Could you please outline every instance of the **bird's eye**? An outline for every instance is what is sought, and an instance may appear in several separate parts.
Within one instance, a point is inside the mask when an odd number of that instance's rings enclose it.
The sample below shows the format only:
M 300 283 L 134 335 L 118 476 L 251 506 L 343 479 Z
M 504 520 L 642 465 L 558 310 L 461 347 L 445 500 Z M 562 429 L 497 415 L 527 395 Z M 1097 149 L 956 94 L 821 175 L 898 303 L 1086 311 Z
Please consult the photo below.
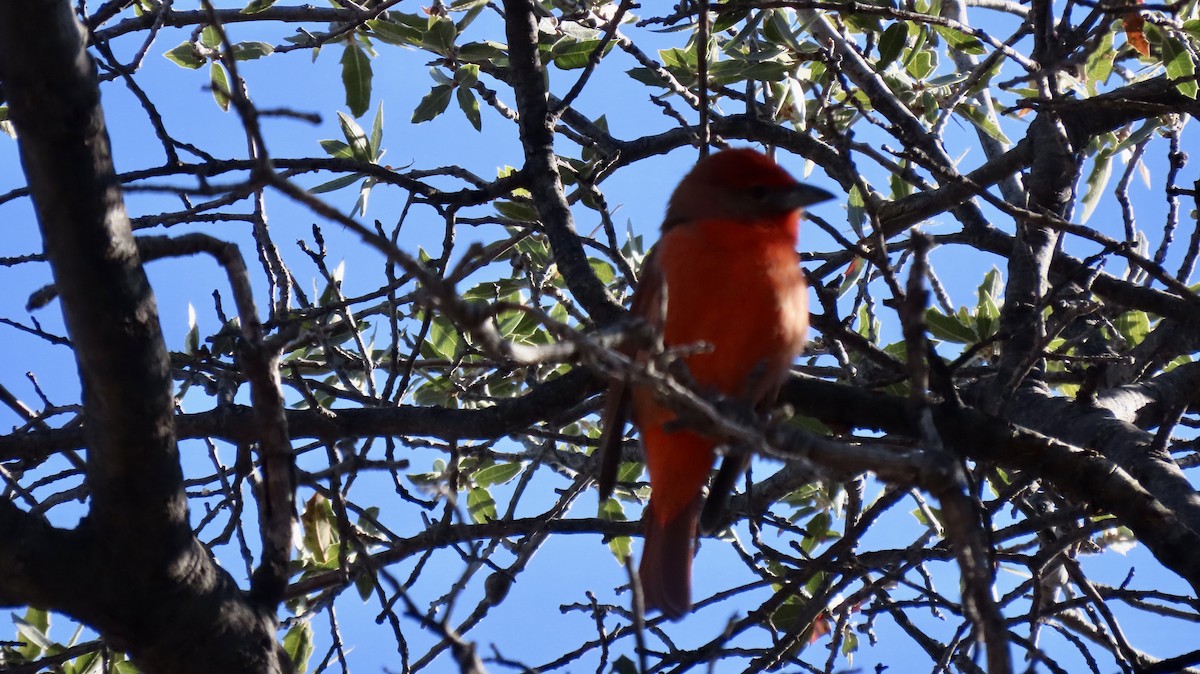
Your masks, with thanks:
M 749 196 L 755 201 L 761 202 L 766 200 L 770 194 L 770 190 L 766 187 L 761 185 L 757 185 L 750 188 L 748 191 Z

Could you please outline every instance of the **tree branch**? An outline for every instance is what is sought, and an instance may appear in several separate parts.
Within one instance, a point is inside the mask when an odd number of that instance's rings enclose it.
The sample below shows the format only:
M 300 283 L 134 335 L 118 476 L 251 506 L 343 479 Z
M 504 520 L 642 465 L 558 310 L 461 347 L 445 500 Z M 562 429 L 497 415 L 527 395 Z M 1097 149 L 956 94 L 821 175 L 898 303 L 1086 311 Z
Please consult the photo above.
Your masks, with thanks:
M 66 0 L 31 0 L 0 4 L 0 77 L 20 139 L 21 155 L 82 381 L 90 509 L 77 534 L 57 534 L 4 506 L 2 527 L 15 532 L 35 551 L 74 535 L 91 541 L 86 559 L 90 584 L 65 598 L 44 587 L 27 588 L 28 596 L 54 600 L 45 607 L 62 610 L 97 629 L 112 645 L 129 651 L 140 668 L 148 672 L 277 672 L 290 670 L 290 662 L 274 638 L 275 616 L 251 605 L 230 578 L 192 536 L 174 430 L 171 373 L 152 292 L 141 265 L 112 164 L 94 67 L 84 49 L 83 32 Z M 10 551 L 15 539 L 1 538 L 6 560 L 20 559 Z M 49 579 L 25 570 L 28 580 L 62 584 L 63 578 Z
M 547 94 L 543 70 L 538 53 L 538 25 L 529 0 L 504 0 L 510 62 L 509 83 L 514 89 L 519 115 L 520 134 L 526 157 L 524 171 L 530 183 L 530 191 L 559 267 L 572 293 L 595 321 L 602 325 L 610 324 L 625 314 L 592 270 L 575 229 L 572 216 L 563 191 L 553 147 L 554 131 L 547 104 Z

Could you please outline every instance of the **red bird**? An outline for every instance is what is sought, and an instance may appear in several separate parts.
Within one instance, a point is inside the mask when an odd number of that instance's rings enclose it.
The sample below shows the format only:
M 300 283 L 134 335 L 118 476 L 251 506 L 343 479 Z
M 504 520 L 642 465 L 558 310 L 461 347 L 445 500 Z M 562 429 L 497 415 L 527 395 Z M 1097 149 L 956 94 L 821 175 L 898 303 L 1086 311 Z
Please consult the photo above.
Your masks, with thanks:
M 706 342 L 712 350 L 683 358 L 698 389 L 757 406 L 771 403 L 803 346 L 808 322 L 806 285 L 796 250 L 800 209 L 833 197 L 827 191 L 799 183 L 767 156 L 751 149 L 730 149 L 702 158 L 680 183 L 670 199 L 660 241 L 648 255 L 630 311 L 660 329 L 666 347 Z M 657 401 L 653 392 L 615 380 L 611 382 L 605 411 L 600 484 L 601 499 L 609 497 L 615 482 L 625 421 L 632 403 L 632 418 L 641 435 L 652 491 L 645 517 L 645 544 L 639 572 L 647 609 L 656 608 L 674 620 L 691 610 L 691 566 L 704 489 L 715 462 L 714 440 L 672 424 L 676 415 Z M 706 529 L 718 523 L 723 505 L 750 457 L 726 457 L 703 512 Z

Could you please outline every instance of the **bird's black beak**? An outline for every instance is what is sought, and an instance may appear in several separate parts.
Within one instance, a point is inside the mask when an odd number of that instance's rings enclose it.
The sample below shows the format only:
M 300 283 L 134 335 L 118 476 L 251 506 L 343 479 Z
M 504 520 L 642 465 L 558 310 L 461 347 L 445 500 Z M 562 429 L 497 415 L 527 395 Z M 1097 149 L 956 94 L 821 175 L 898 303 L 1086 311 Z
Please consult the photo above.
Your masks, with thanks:
M 833 199 L 834 195 L 827 191 L 817 187 L 801 183 L 797 183 L 788 189 L 785 197 L 788 210 L 806 207 L 811 205 Z

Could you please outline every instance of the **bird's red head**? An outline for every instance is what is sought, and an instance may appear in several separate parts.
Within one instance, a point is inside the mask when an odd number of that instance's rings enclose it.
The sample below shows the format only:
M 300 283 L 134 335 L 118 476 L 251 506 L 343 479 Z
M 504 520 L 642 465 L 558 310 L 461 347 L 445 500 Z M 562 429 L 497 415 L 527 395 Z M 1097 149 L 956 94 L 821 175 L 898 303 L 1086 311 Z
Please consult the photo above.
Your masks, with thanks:
M 749 148 L 735 148 L 721 151 L 701 159 L 685 177 L 672 195 L 663 226 L 664 230 L 683 222 L 711 219 L 751 222 L 787 216 L 803 207 L 832 198 L 831 194 L 821 189 L 800 183 L 768 156 Z

